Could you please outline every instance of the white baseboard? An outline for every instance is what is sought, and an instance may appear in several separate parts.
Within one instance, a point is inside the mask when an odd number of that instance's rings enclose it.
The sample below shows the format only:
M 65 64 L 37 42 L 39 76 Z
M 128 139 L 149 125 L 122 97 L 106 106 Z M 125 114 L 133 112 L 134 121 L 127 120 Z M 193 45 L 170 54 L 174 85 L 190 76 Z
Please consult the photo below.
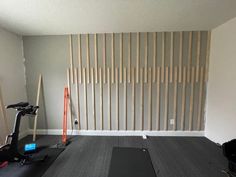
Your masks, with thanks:
M 97 136 L 144 136 L 142 135 L 151 136 L 190 136 L 201 137 L 205 135 L 204 131 L 126 131 L 122 130 L 118 131 L 114 130 L 108 131 L 110 130 L 79 130 L 81 131 L 75 130 L 72 133 L 72 130 L 68 130 L 68 135 L 78 135 Z M 38 129 L 37 132 L 38 135 L 62 135 L 62 129 L 47 129 L 49 130 L 43 129 Z M 33 134 L 33 130 L 31 128 L 28 132 L 29 134 Z

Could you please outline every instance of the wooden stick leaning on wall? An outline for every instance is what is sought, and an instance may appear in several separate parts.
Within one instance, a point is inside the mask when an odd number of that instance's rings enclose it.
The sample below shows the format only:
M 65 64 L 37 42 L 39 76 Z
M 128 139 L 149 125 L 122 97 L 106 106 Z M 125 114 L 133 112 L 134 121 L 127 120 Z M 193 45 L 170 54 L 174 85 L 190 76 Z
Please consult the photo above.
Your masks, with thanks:
M 94 73 L 95 71 L 95 83 L 98 83 L 98 55 L 97 57 L 98 53 L 97 55 L 98 51 L 97 42 L 97 34 L 94 34 L 94 57 L 95 69 Z
M 81 42 L 81 36 L 82 35 L 78 34 L 78 63 L 79 67 L 78 72 L 79 77 L 78 78 L 78 83 L 80 83 L 81 85 L 82 79 L 82 57 Z
M 208 80 L 209 68 L 209 63 L 210 51 L 211 37 L 211 31 L 208 31 L 207 36 L 207 46 L 206 57 L 205 72 L 205 82 L 209 81 Z
M 190 82 L 191 74 L 191 70 L 192 56 L 192 32 L 189 32 L 189 36 L 188 49 L 188 59 L 187 63 L 188 61 L 187 66 L 187 82 L 189 83 Z
M 156 130 L 160 130 L 160 67 L 157 67 L 157 74 L 156 78 L 157 82 L 156 81 L 157 85 L 156 90 L 157 94 L 156 103 L 156 122 L 157 120 L 156 125 Z
M 102 68 L 99 68 L 99 79 L 100 83 L 99 81 L 100 89 L 100 130 L 104 130 L 103 129 L 104 125 L 103 127 L 104 122 L 103 117 L 103 90 L 102 75 Z
M 128 69 L 124 68 L 124 121 L 125 127 L 124 125 L 126 131 L 127 129 L 127 70 Z
M 164 102 L 164 130 L 167 130 L 168 128 L 168 93 L 169 89 L 168 86 L 169 88 L 168 81 L 168 67 L 166 67 L 165 74 L 165 87 Z
M 148 110 L 148 130 L 152 130 L 152 75 L 151 68 L 149 68 L 148 73 L 148 88 L 149 92 L 148 90 L 149 97 L 148 95 L 149 102 L 148 107 L 149 105 Z
M 177 86 L 178 80 L 177 82 L 178 78 L 178 74 L 177 67 L 176 65 L 174 68 L 174 82 L 173 80 L 174 84 L 174 91 L 173 98 L 174 96 L 173 100 L 174 98 L 173 107 L 173 117 L 174 121 L 173 130 L 176 130 L 177 126 L 176 128 L 177 118 Z
M 135 130 L 135 122 L 136 124 L 135 117 L 135 70 L 136 69 L 132 68 L 132 79 L 131 77 L 132 85 L 132 109 L 131 107 L 132 113 L 132 130 Z
M 87 60 L 87 69 L 86 67 L 87 73 L 87 83 L 90 83 L 90 51 L 89 38 L 89 34 L 86 34 L 86 46 Z
M 153 77 L 152 75 L 153 79 L 153 84 L 156 80 L 156 45 L 157 42 L 156 38 L 157 40 L 157 36 L 156 32 L 153 32 Z
M 4 124 L 6 128 L 5 131 L 6 129 L 6 134 L 9 134 L 10 131 L 7 118 L 4 104 L 3 99 L 1 85 L 0 88 L 0 112 L 1 112 L 4 123 Z
M 140 58 L 140 50 L 139 52 L 140 48 L 140 42 L 139 35 L 141 34 L 137 33 L 136 36 L 136 47 L 137 45 L 136 52 L 136 83 L 139 83 L 139 72 Z
M 84 108 L 85 106 L 84 111 L 84 115 L 85 113 L 84 117 L 85 115 L 85 129 L 88 130 L 88 120 L 87 105 L 87 88 L 86 73 L 86 68 L 83 68 L 83 75 L 84 89 Z
M 141 124 L 140 122 L 141 128 L 142 131 L 144 128 L 144 112 L 143 107 L 144 109 L 143 100 L 144 89 L 143 78 L 143 68 L 140 68 L 140 83 L 141 87 L 140 92 L 140 118 Z
M 144 83 L 147 83 L 148 77 L 147 79 L 148 75 L 148 70 L 147 72 L 148 68 L 147 70 L 148 60 L 148 33 L 145 33 L 144 37 L 145 39 L 144 40 L 145 44 L 144 49 Z
M 199 62 L 200 58 L 200 54 L 201 50 L 200 52 L 201 46 L 201 33 L 199 30 L 197 33 L 197 49 L 196 64 L 196 82 L 198 82 L 199 78 L 199 64 L 200 60 Z
M 42 80 L 42 76 L 40 73 L 38 83 L 37 93 L 36 100 L 36 104 L 34 105 L 39 106 L 39 102 L 41 90 Z M 38 114 L 36 112 L 36 115 L 34 119 L 34 123 L 33 136 L 33 141 L 37 140 L 36 139 L 36 135 L 37 125 Z
M 106 35 L 104 32 L 103 37 L 103 82 L 105 85 L 106 81 Z
M 172 81 L 173 79 L 172 80 L 173 74 L 173 55 L 174 51 L 173 53 L 174 46 L 173 35 L 174 35 L 172 31 L 170 34 L 171 34 L 170 45 L 170 83 L 172 83 Z
M 78 127 L 79 131 L 81 127 L 80 124 L 80 109 L 79 94 L 79 87 L 78 82 L 79 84 L 78 77 L 79 79 L 78 74 L 78 68 L 75 68 L 74 72 L 75 70 L 75 80 L 76 94 L 77 109 L 77 115 L 78 123 Z
M 74 82 L 74 69 L 73 54 L 73 48 L 72 43 L 73 45 L 72 40 L 72 35 L 69 35 L 69 53 L 70 67 L 70 75 L 72 85 Z
M 71 89 L 71 80 L 70 75 L 71 71 L 70 73 L 70 68 L 68 68 L 67 71 L 67 82 L 69 97 L 68 103 L 69 107 L 69 113 L 71 126 L 72 131 L 74 128 L 73 120 L 72 113 L 72 104 Z
M 185 105 L 186 99 L 185 101 L 186 97 L 186 67 L 184 67 L 183 70 L 183 75 L 182 84 L 183 82 L 182 87 L 181 95 L 182 93 L 181 103 L 182 101 L 181 106 L 181 111 L 180 115 L 181 123 L 181 130 L 184 130 L 185 114 Z
M 128 42 L 128 83 L 132 82 L 131 81 L 131 33 L 129 33 Z
M 164 82 L 165 70 L 165 32 L 162 32 L 162 50 L 161 65 L 161 82 L 163 83 Z
M 111 84 L 110 81 L 111 83 L 110 78 L 110 68 L 107 68 L 107 75 L 108 89 L 108 129 L 111 130 Z
M 193 120 L 193 110 L 194 96 L 194 75 L 195 71 L 194 73 L 195 70 L 194 69 L 196 68 L 192 67 L 191 79 L 191 83 L 190 90 L 191 88 L 190 93 L 190 101 L 189 116 L 189 131 L 193 130 L 192 129 L 193 123 L 192 124 Z
M 111 36 L 111 61 L 112 59 L 111 64 L 112 65 L 111 68 L 112 66 L 111 71 L 111 79 L 113 84 L 114 82 L 114 73 L 115 71 L 114 72 L 115 68 L 115 54 L 114 56 L 115 48 L 114 50 L 115 45 L 114 47 L 115 43 L 114 45 L 115 42 L 114 39 L 115 41 L 114 37 L 114 33 L 112 33 Z
M 201 67 L 200 72 L 200 76 L 199 91 L 199 95 L 198 106 L 197 125 L 197 130 L 200 131 L 201 127 L 201 117 L 202 113 L 201 115 L 202 111 L 202 99 L 203 83 L 204 79 L 203 77 L 204 67 Z
M 93 111 L 92 109 L 93 120 L 94 126 L 94 130 L 96 130 L 96 108 L 95 93 L 95 87 L 94 83 L 95 85 L 94 76 L 94 68 L 91 68 L 91 78 L 92 92 L 92 103 Z
M 119 130 L 119 78 L 118 73 L 119 75 L 118 70 L 118 68 L 116 68 L 115 71 L 115 78 L 116 92 L 116 129 Z
M 122 81 L 123 79 L 123 33 L 120 33 L 120 83 L 124 82 Z
M 183 32 L 180 32 L 179 35 L 179 83 L 181 83 L 182 77 L 182 70 L 183 56 Z

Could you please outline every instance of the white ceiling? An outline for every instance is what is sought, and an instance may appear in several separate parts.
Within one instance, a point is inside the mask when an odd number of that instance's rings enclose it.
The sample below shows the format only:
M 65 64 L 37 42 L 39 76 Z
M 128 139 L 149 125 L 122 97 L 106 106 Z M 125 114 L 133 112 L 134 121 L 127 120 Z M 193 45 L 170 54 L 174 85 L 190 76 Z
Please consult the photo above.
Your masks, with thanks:
M 18 34 L 25 35 L 47 35 L 87 33 L 114 32 L 129 32 L 174 31 L 203 30 L 208 30 L 214 28 L 219 25 L 236 16 L 236 0 L 0 0 L 0 26 Z

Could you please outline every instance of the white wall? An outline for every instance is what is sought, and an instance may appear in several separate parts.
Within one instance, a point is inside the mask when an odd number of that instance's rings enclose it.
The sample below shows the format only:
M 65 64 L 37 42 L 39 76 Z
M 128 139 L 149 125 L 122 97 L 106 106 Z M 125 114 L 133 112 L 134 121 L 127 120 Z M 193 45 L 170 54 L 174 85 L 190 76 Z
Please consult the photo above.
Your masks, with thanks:
M 9 32 L 1 28 L 0 29 L 0 84 L 4 102 L 5 105 L 22 101 L 27 101 L 25 83 L 24 67 L 23 60 L 24 62 L 23 55 L 23 46 L 22 37 Z M 11 130 L 14 123 L 15 110 L 7 110 L 7 115 L 8 123 Z M 2 139 L 5 138 L 6 132 L 3 123 L 3 119 L 0 113 L 0 135 Z M 28 129 L 28 119 L 23 119 L 21 126 L 21 132 Z
M 218 27 L 212 31 L 211 47 L 210 60 L 210 64 L 209 83 L 207 101 L 207 110 L 206 129 L 205 129 L 207 137 L 215 142 L 220 143 L 236 138 L 236 18 L 235 18 Z

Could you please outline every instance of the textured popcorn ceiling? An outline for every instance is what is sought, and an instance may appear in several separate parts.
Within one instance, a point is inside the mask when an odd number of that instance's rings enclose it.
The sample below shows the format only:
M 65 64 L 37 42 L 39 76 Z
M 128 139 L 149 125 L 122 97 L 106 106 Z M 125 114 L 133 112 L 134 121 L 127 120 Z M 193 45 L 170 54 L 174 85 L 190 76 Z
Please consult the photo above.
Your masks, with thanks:
M 236 16 L 236 0 L 0 0 L 0 26 L 18 34 L 25 35 L 49 35 L 77 33 L 92 33 L 115 32 L 126 32 L 179 31 L 202 30 L 208 30 L 214 28 L 219 25 Z

